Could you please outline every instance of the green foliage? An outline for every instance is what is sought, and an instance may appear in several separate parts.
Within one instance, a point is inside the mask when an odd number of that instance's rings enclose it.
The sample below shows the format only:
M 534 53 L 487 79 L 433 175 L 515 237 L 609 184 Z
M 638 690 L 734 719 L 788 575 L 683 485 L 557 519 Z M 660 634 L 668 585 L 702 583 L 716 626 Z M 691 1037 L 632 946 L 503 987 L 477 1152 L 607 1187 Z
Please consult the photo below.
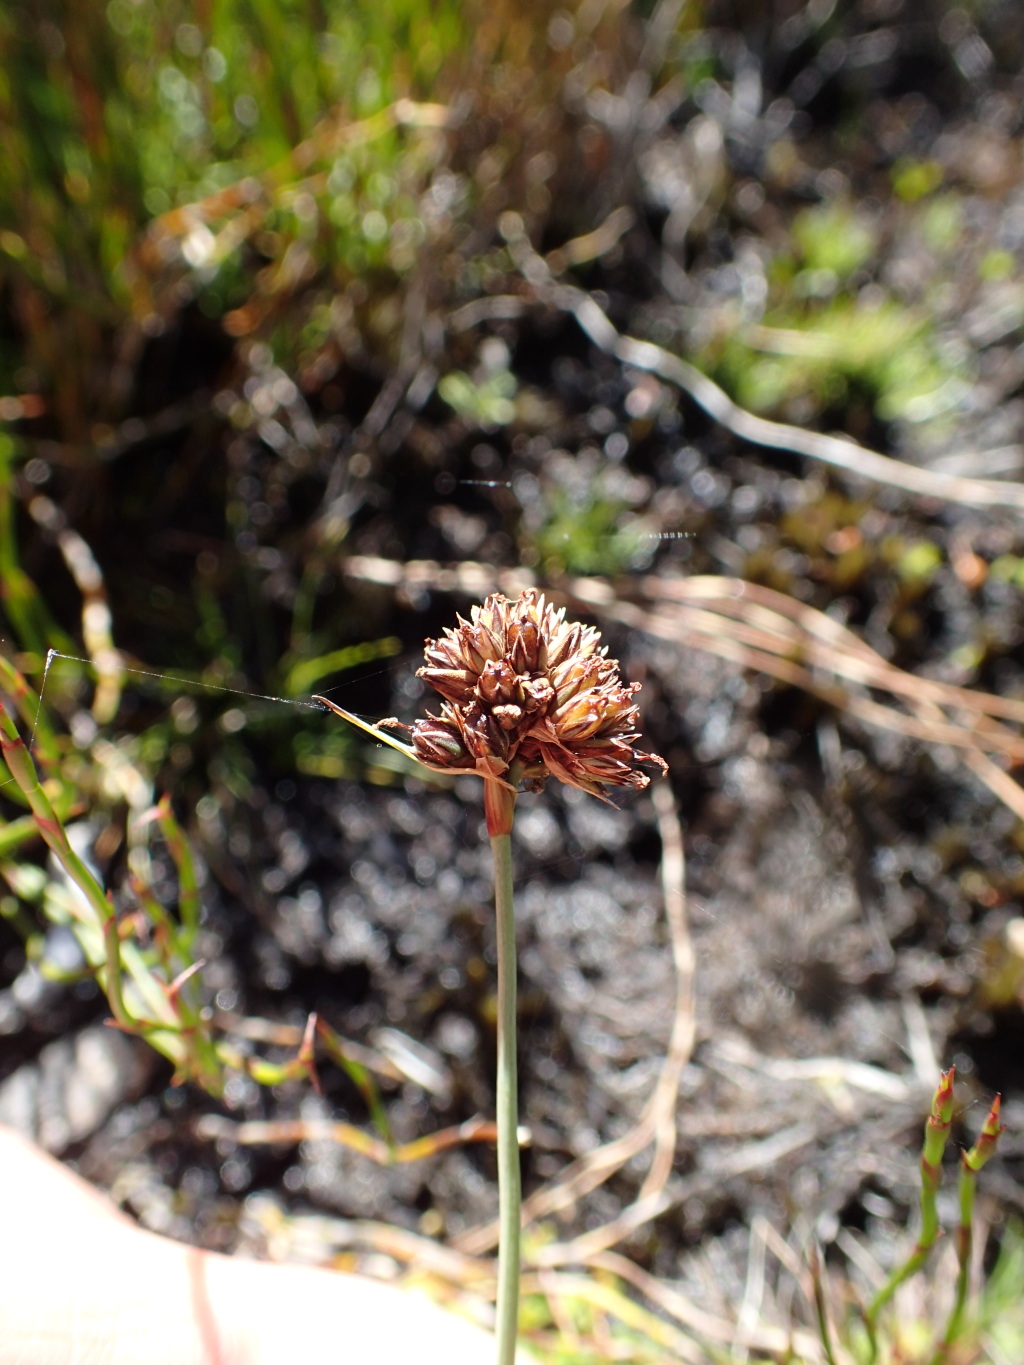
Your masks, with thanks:
M 1000 1254 L 990 1274 L 986 1276 L 970 1327 L 989 1357 L 997 1361 L 1024 1359 L 1024 1225 L 1014 1218 L 1003 1230 Z
M 897 196 L 905 202 L 912 203 L 933 193 L 942 183 L 944 173 L 941 163 L 931 159 L 925 160 L 917 160 L 910 158 L 901 158 L 892 169 L 893 188 Z
M 361 1091 L 382 1140 L 378 1143 L 353 1128 L 349 1144 L 390 1160 L 391 1139 L 374 1079 L 329 1026 L 313 1019 L 295 1055 L 280 1061 L 253 1055 L 216 1027 L 197 958 L 201 917 L 199 881 L 191 847 L 167 796 L 152 804 L 152 782 L 143 753 L 154 733 L 132 746 L 95 737 L 90 763 L 76 763 L 52 730 L 36 694 L 7 660 L 0 655 L 0 727 L 4 756 L 0 776 L 5 801 L 17 801 L 30 811 L 27 818 L 0 821 L 0 882 L 9 890 L 0 896 L 0 912 L 22 935 L 27 954 L 51 980 L 94 979 L 103 991 L 119 1028 L 144 1039 L 173 1064 L 177 1081 L 188 1079 L 218 1097 L 232 1074 L 243 1073 L 266 1087 L 314 1076 L 314 1034 L 322 1051 L 345 1070 Z M 87 807 L 97 817 L 124 802 L 128 807 L 127 825 L 130 909 L 120 914 L 93 866 L 78 851 L 68 825 L 71 813 Z M 71 972 L 47 961 L 44 922 L 69 929 L 79 944 L 83 963 Z M 159 844 L 171 858 L 177 877 L 176 897 L 169 905 L 158 897 L 151 882 L 151 851 Z M 24 856 L 40 835 L 61 871 L 57 874 Z M 244 764 L 234 759 L 221 775 L 227 783 L 244 781 Z M 218 802 L 208 795 L 199 804 L 200 819 L 216 820 Z M 32 725 L 36 756 L 31 753 L 21 730 Z M 150 758 L 164 756 L 159 743 Z
M 805 272 L 826 273 L 837 284 L 843 283 L 871 257 L 877 247 L 878 235 L 872 225 L 848 205 L 836 202 L 805 210 L 794 217 L 791 229 Z
M 921 219 L 923 235 L 926 243 L 931 249 L 945 253 L 952 251 L 960 242 L 963 230 L 963 206 L 960 196 L 951 193 L 938 196 L 928 203 Z
M 990 576 L 997 581 L 1010 582 L 1024 591 L 1024 559 L 1018 556 L 1010 554 L 1001 554 L 993 561 L 990 567 Z
M 18 150 L 32 170 L 57 169 L 63 173 L 53 188 L 56 203 L 75 202 L 96 209 L 115 193 L 135 222 L 223 189 L 247 174 L 258 174 L 289 154 L 328 112 L 340 106 L 353 119 L 367 118 L 398 96 L 422 97 L 431 93 L 444 58 L 465 39 L 458 5 L 424 7 L 413 0 L 390 0 L 356 9 L 337 0 L 315 5 L 306 0 L 227 0 L 199 11 L 182 0 L 113 0 L 105 9 L 69 5 L 59 27 L 40 18 L 38 33 L 9 14 L 3 33 L 7 85 L 6 114 L 25 134 Z M 25 202 L 0 203 L 0 221 Z M 40 176 L 31 176 L 31 189 L 38 193 Z
M 406 270 L 413 262 L 422 226 L 414 201 L 425 164 L 421 145 L 410 149 L 386 111 L 397 98 L 435 98 L 444 85 L 442 68 L 467 44 L 462 8 L 451 0 L 427 8 L 413 0 L 354 7 L 340 0 L 226 0 L 199 10 L 182 0 L 112 0 L 108 6 L 58 4 L 56 13 L 13 7 L 0 14 L 0 279 L 10 282 L 25 329 L 23 353 L 0 353 L 0 392 L 60 384 L 53 409 L 67 431 L 79 434 L 104 398 L 88 359 L 102 352 L 110 333 L 130 318 L 151 330 L 190 297 L 213 319 L 242 308 L 267 260 L 276 264 L 261 291 L 280 295 L 326 263 L 346 277 L 373 268 Z M 238 336 L 266 314 L 264 306 L 236 320 Z M 152 219 L 159 219 L 156 235 L 141 236 Z M 184 295 L 173 287 L 183 275 L 190 281 Z
M 992 283 L 1000 283 L 1013 277 L 1017 270 L 1017 262 L 1013 254 L 1005 249 L 995 248 L 986 252 L 979 263 L 979 275 L 982 280 Z
M 438 393 L 461 417 L 485 430 L 509 424 L 516 416 L 515 397 L 518 383 L 510 370 L 500 369 L 477 380 L 460 371 L 455 371 L 443 376 L 438 385 Z
M 558 487 L 548 494 L 547 517 L 536 533 L 533 545 L 547 573 L 556 575 L 564 572 L 586 575 L 599 574 L 614 576 L 635 565 L 642 555 L 644 542 L 643 524 L 632 517 L 625 503 L 602 495 L 599 488 L 588 488 L 581 497 Z
M 906 583 L 916 586 L 926 585 L 932 581 L 942 562 L 942 552 L 935 543 L 928 541 L 917 541 L 905 547 L 900 553 L 895 566 L 898 574 Z
M 41 660 L 49 646 L 67 649 L 69 644 L 52 619 L 35 584 L 23 569 L 18 556 L 16 526 L 16 501 L 14 493 L 14 469 L 18 453 L 15 440 L 0 428 L 0 600 L 7 620 L 16 632 L 24 648 Z
M 699 354 L 741 404 L 760 412 L 779 413 L 802 426 L 829 413 L 858 414 L 861 424 L 868 413 L 882 421 L 913 424 L 918 439 L 941 440 L 957 423 L 957 412 L 974 378 L 975 364 L 967 349 L 948 340 L 933 304 L 946 298 L 964 268 L 963 203 L 959 193 L 941 190 L 943 174 L 936 161 L 902 161 L 892 170 L 894 195 L 885 217 L 871 216 L 842 197 L 794 213 L 766 268 L 768 296 L 764 310 L 753 324 L 724 314 Z M 994 287 L 1013 279 L 1014 257 L 993 246 L 970 261 L 979 279 Z M 896 242 L 914 266 L 880 272 L 878 262 L 893 262 Z M 1004 288 L 998 305 L 1006 311 L 1010 303 Z
M 343 648 L 315 658 L 300 659 L 287 670 L 285 678 L 285 690 L 288 696 L 301 697 L 307 696 L 324 677 L 378 659 L 392 657 L 401 651 L 401 641 L 394 637 L 387 637 L 380 640 Z
M 771 411 L 793 400 L 814 397 L 821 405 L 844 405 L 859 391 L 871 396 L 876 413 L 885 420 L 924 420 L 955 404 L 960 392 L 957 365 L 939 351 L 926 318 L 890 300 L 868 305 L 841 297 L 813 310 L 787 310 L 771 316 L 764 325 L 745 330 L 726 340 L 717 361 L 720 374 L 740 403 L 759 411 Z

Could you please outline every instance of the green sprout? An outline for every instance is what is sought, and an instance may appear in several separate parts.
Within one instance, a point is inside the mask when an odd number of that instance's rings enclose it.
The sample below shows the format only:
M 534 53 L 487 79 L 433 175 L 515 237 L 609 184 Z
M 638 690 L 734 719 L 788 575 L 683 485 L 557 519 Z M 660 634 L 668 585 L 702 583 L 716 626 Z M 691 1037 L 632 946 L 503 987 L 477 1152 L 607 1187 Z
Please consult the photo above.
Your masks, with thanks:
M 941 1181 L 943 1155 L 950 1135 L 954 1111 L 954 1086 L 955 1068 L 951 1068 L 941 1076 L 925 1126 L 921 1158 L 920 1229 L 916 1245 L 872 1299 L 863 1316 L 867 1333 L 868 1365 L 874 1365 L 879 1358 L 881 1315 L 902 1284 L 921 1271 L 930 1257 L 942 1233 L 937 1206 L 937 1195 Z M 1001 1099 L 996 1095 L 977 1141 L 970 1150 L 962 1154 L 959 1187 L 959 1220 L 956 1236 L 958 1273 L 954 1303 L 942 1335 L 935 1344 L 929 1365 L 944 1365 L 954 1344 L 962 1335 L 969 1285 L 977 1175 L 994 1153 L 998 1139 L 1003 1130 L 1000 1120 Z
M 483 429 L 507 425 L 514 420 L 516 414 L 515 397 L 518 388 L 515 376 L 507 369 L 500 369 L 477 381 L 462 371 L 453 371 L 443 377 L 438 384 L 438 391 L 443 400 L 462 417 Z

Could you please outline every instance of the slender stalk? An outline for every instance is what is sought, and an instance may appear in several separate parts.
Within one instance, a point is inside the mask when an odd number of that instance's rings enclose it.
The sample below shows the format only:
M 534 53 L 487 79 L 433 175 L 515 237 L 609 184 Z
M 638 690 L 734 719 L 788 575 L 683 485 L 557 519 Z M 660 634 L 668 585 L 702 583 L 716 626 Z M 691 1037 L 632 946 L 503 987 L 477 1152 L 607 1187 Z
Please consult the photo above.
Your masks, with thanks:
M 156 807 L 156 818 L 178 873 L 179 894 L 178 898 L 180 919 L 185 938 L 186 951 L 190 953 L 199 927 L 200 907 L 198 882 L 192 853 L 183 830 L 175 818 L 169 797 L 164 795 Z
M 907 1259 L 890 1277 L 873 1299 L 864 1316 L 869 1338 L 869 1360 L 873 1364 L 878 1354 L 877 1327 L 880 1313 L 901 1285 L 923 1267 L 940 1235 L 936 1198 L 941 1178 L 941 1164 L 953 1117 L 955 1068 L 951 1068 L 942 1075 L 933 1099 L 931 1112 L 926 1122 L 920 1165 L 921 1181 L 920 1209 L 921 1229 L 916 1247 Z
M 593 627 L 565 620 L 565 609 L 554 610 L 535 589 L 526 589 L 515 604 L 494 593 L 439 638 L 426 641 L 424 666 L 417 671 L 445 699 L 439 715 L 429 713 L 409 728 L 412 744 L 404 744 L 383 732 L 401 724 L 392 718 L 373 727 L 320 695 L 312 699 L 435 772 L 472 773 L 484 779 L 484 810 L 494 860 L 498 950 L 497 1105 L 499 1201 L 499 1248 L 497 1302 L 498 1365 L 512 1365 L 516 1347 L 520 1258 L 521 1193 L 517 1133 L 515 932 L 510 842 L 516 794 L 521 785 L 537 793 L 549 776 L 606 801 L 608 786 L 644 789 L 650 779 L 638 766 L 646 761 L 667 772 L 663 758 L 635 750 L 639 710 L 633 699 L 640 684 L 624 685 Z
M 36 828 L 73 883 L 83 892 L 92 918 L 83 917 L 90 931 L 97 932 L 105 947 L 97 962 L 83 939 L 83 946 L 92 965 L 102 967 L 102 980 L 114 1017 L 122 1026 L 141 1033 L 180 1068 L 185 1053 L 176 1014 L 135 947 L 120 940 L 116 915 L 106 893 L 69 841 L 62 822 L 39 778 L 31 755 L 11 715 L 0 700 L 0 756 L 29 805 Z M 133 1020 L 125 1003 L 121 986 L 122 961 L 142 1000 L 156 1017 L 150 1021 Z
M 0 755 L 29 805 L 37 829 L 71 879 L 85 895 L 99 925 L 103 925 L 114 916 L 114 910 L 95 878 L 70 844 L 61 821 L 40 781 L 30 753 L 19 733 L 13 718 L 0 701 Z
M 494 866 L 498 956 L 497 1085 L 496 1097 L 500 1235 L 498 1265 L 497 1310 L 498 1365 L 513 1365 L 517 1335 L 520 1262 L 521 1190 L 518 1138 L 516 1027 L 516 949 L 510 835 L 505 833 L 490 834 Z
M 978 1173 L 995 1152 L 998 1139 L 1003 1130 L 1000 1120 L 1001 1097 L 997 1094 L 976 1143 L 968 1152 L 962 1152 L 959 1188 L 960 1220 L 957 1233 L 958 1276 L 954 1304 L 939 1349 L 933 1359 L 937 1362 L 945 1359 L 949 1348 L 957 1338 L 961 1330 L 968 1296 L 973 1242 L 973 1216 Z
M 812 1244 L 810 1260 L 816 1318 L 827 1365 L 837 1365 L 833 1347 L 826 1300 L 823 1271 L 820 1252 L 817 1246 Z

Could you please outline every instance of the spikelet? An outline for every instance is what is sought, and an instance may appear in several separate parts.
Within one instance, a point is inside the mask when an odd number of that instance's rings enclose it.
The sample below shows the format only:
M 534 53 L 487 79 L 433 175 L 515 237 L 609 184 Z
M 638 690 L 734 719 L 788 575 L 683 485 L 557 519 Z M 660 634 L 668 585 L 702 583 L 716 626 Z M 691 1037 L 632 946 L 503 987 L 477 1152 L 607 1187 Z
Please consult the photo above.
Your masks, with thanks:
M 417 757 L 429 767 L 476 771 L 485 777 L 502 778 L 515 764 L 515 777 L 539 789 L 549 775 L 606 800 L 606 787 L 646 788 L 650 779 L 638 766 L 646 762 L 665 772 L 667 764 L 657 755 L 636 750 L 638 711 L 634 698 L 641 684 L 622 685 L 616 661 L 606 657 L 596 628 L 565 620 L 564 609 L 556 610 L 531 588 L 513 604 L 500 594 L 491 595 L 439 639 L 426 641 L 424 666 L 417 671 L 444 699 L 439 716 L 429 715 L 412 726 L 412 746 Z

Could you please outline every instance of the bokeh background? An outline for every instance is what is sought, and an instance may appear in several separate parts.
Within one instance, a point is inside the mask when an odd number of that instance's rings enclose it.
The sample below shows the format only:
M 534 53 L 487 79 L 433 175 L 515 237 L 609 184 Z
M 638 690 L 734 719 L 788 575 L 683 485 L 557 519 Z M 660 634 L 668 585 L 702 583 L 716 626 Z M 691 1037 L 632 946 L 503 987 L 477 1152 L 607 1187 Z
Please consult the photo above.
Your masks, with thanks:
M 1017 5 L 995 1 L 541 1 L 115 0 L 8 2 L 0 14 L 0 647 L 38 692 L 45 673 L 43 766 L 78 841 L 144 946 L 177 906 L 179 865 L 147 811 L 165 794 L 196 855 L 201 907 L 195 1001 L 244 1056 L 293 1057 L 312 1010 L 348 1041 L 347 1064 L 267 1087 L 242 1066 L 213 1087 L 173 1086 L 167 1062 L 111 1029 L 61 881 L 7 783 L 0 795 L 0 1113 L 72 1160 L 147 1225 L 205 1245 L 416 1277 L 481 1314 L 480 1265 L 497 1199 L 490 1146 L 461 1140 L 418 1161 L 375 1164 L 353 1131 L 404 1144 L 491 1112 L 494 999 L 488 869 L 474 781 L 435 782 L 304 702 L 319 690 L 360 715 L 412 719 L 428 703 L 414 674 L 422 644 L 487 591 L 534 583 L 598 625 L 642 693 L 646 740 L 671 763 L 668 799 L 634 798 L 618 813 L 564 789 L 522 799 L 518 821 L 526 1190 L 536 1198 L 525 1324 L 538 1351 L 562 1361 L 778 1358 L 795 1330 L 798 1359 L 822 1359 L 807 1291 L 808 1246 L 821 1242 L 848 1350 L 859 1350 L 852 1308 L 912 1241 L 916 1143 L 939 1068 L 957 1062 L 965 1140 L 1000 1090 L 1009 1131 L 986 1178 L 979 1260 L 987 1288 L 964 1360 L 1019 1360 L 1024 1109 L 1024 806 L 1013 771 L 1024 761 L 1024 46 Z M 941 1273 L 902 1302 L 903 1360 L 927 1359 L 913 1334 L 950 1292 Z M 848 438 L 838 449 L 794 430 Z

